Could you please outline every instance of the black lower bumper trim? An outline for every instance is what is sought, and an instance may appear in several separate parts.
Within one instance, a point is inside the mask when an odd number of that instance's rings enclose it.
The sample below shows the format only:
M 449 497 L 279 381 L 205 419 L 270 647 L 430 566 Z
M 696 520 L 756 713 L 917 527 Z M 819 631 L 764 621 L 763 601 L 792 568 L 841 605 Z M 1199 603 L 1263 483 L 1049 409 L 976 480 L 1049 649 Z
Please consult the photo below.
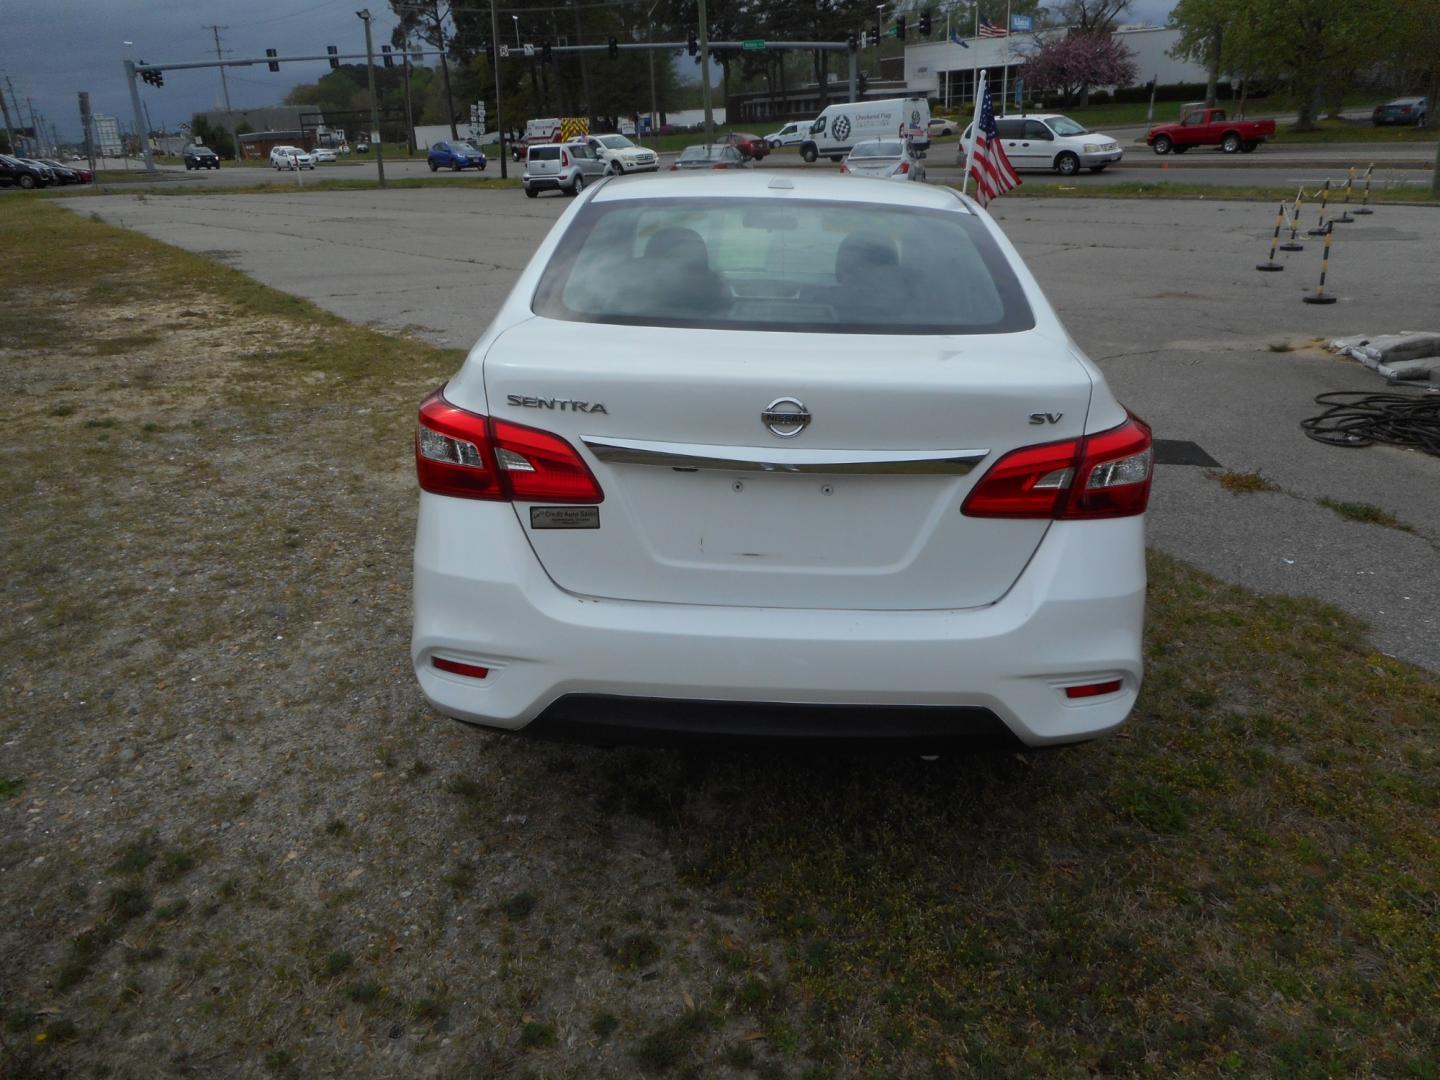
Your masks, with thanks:
M 892 745 L 910 751 L 932 746 L 942 748 L 999 746 L 1019 747 L 1021 743 L 995 713 L 980 707 L 882 706 L 659 699 L 609 695 L 576 694 L 562 697 L 518 733 L 542 739 L 598 745 L 628 745 L 861 744 L 868 748 Z

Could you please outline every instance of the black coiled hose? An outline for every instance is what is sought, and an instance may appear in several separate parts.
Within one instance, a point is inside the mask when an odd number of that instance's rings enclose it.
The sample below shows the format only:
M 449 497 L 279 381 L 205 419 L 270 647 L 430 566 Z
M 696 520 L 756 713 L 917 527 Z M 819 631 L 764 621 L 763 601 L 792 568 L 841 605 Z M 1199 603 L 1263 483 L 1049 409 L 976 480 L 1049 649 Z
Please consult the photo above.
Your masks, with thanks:
M 1332 392 L 1317 395 L 1316 403 L 1327 407 L 1325 412 L 1300 422 L 1307 437 L 1326 444 L 1347 447 L 1367 447 L 1377 443 L 1418 449 L 1440 457 L 1440 394 L 1405 395 L 1388 393 Z

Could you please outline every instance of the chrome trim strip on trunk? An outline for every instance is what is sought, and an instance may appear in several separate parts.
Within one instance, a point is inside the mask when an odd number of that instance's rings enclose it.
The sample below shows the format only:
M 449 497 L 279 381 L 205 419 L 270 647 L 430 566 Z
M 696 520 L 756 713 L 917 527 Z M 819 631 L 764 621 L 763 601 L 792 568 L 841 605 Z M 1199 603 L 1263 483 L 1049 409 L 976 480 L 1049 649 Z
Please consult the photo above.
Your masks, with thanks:
M 850 450 L 723 446 L 630 440 L 583 435 L 579 438 L 598 460 L 610 464 L 632 464 L 692 471 L 704 470 L 803 473 L 896 475 L 966 475 L 990 453 L 987 449 L 949 450 Z

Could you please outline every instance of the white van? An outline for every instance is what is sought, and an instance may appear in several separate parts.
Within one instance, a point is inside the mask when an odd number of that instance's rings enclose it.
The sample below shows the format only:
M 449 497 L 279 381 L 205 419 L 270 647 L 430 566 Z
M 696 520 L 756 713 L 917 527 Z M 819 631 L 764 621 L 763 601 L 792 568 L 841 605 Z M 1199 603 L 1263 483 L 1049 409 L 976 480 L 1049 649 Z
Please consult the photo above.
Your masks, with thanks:
M 1076 121 L 1059 114 L 1030 114 L 996 118 L 997 134 L 1003 144 L 1007 160 L 1016 171 L 1029 170 L 1054 171 L 1063 176 L 1073 176 L 1082 168 L 1098 174 L 1108 166 L 1123 160 L 1123 149 L 1115 138 L 1103 133 L 1090 131 Z M 966 127 L 957 145 L 956 164 L 964 168 L 973 124 Z
M 928 149 L 930 112 L 928 100 L 922 96 L 835 104 L 827 107 L 810 126 L 808 135 L 800 148 L 801 157 L 807 162 L 814 162 L 821 155 L 838 162 L 858 143 L 866 139 L 910 137 L 915 152 L 923 153 Z

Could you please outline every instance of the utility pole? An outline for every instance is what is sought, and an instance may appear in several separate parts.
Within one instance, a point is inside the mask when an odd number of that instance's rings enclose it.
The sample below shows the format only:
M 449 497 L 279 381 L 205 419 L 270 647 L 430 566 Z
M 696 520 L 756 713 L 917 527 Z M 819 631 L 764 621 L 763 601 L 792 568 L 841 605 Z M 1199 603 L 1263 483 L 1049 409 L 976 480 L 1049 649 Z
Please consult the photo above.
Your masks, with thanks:
M 372 29 L 371 24 L 372 17 L 368 8 L 356 13 L 364 23 L 365 29 L 368 83 L 370 100 L 371 124 L 376 137 L 373 141 L 376 157 L 378 183 L 381 188 L 385 188 L 385 178 L 383 160 L 383 133 L 380 129 L 378 114 L 378 102 L 375 85 Z
M 0 112 L 2 112 L 7 136 L 7 142 L 9 153 L 14 154 L 18 153 L 15 141 L 14 129 L 11 122 L 10 111 L 3 92 L 0 92 Z
M 708 44 L 708 24 L 706 0 L 698 0 L 698 41 L 700 52 L 702 83 L 702 97 L 704 109 L 706 146 L 714 144 L 714 125 L 711 95 Z
M 506 131 L 501 106 L 501 82 L 499 62 L 501 46 L 498 35 L 498 21 L 495 0 L 490 0 L 492 30 L 491 43 L 491 63 L 495 86 L 496 106 L 495 121 L 499 137 L 500 166 L 502 179 L 507 178 L 507 162 Z
M 84 151 L 89 167 L 93 173 L 96 169 L 95 155 L 89 93 L 83 91 L 78 93 L 78 101 L 82 127 Z M 0 103 L 3 103 L 3 95 L 0 95 Z
M 24 123 L 24 115 L 20 108 L 19 102 L 14 90 L 13 83 L 7 74 L 5 81 L 10 93 L 10 99 L 14 112 L 14 118 L 17 125 L 23 127 Z M 18 144 L 12 142 L 12 153 L 19 155 Z M 1 93 L 0 97 L 4 97 Z
M 143 111 L 137 83 L 137 75 L 134 61 L 128 58 L 124 62 L 124 71 L 129 87 L 135 126 L 139 129 L 144 123 Z M 158 172 L 151 152 L 148 139 L 142 139 L 141 143 L 146 171 L 152 174 Z M 129 167 L 128 152 L 125 157 L 127 171 Z
M 32 99 L 27 96 L 26 102 L 28 107 L 33 135 L 33 145 L 29 147 L 29 154 L 37 157 L 39 152 L 43 152 L 43 138 L 39 123 L 37 119 Z
M 227 114 L 233 119 L 233 112 L 228 92 L 228 83 L 224 66 L 220 66 L 219 70 L 221 75 L 223 97 Z M 217 60 L 223 60 L 223 52 L 219 35 L 221 30 L 228 29 L 228 26 L 222 26 L 211 24 L 201 27 L 211 29 L 214 36 Z M 236 165 L 241 162 L 241 150 L 238 138 L 238 130 L 232 130 L 232 136 Z M 238 123 L 234 127 L 238 129 Z
M 412 157 L 415 152 L 414 131 L 411 94 L 411 57 L 409 37 L 407 33 L 403 39 L 404 102 L 406 121 L 407 145 L 407 154 Z
M 593 109 L 588 69 L 584 53 L 578 54 L 585 101 L 585 116 L 588 118 L 593 116 Z M 571 0 L 572 12 L 574 19 L 576 39 L 575 44 L 583 44 L 583 37 L 579 9 L 575 4 L 575 0 Z

